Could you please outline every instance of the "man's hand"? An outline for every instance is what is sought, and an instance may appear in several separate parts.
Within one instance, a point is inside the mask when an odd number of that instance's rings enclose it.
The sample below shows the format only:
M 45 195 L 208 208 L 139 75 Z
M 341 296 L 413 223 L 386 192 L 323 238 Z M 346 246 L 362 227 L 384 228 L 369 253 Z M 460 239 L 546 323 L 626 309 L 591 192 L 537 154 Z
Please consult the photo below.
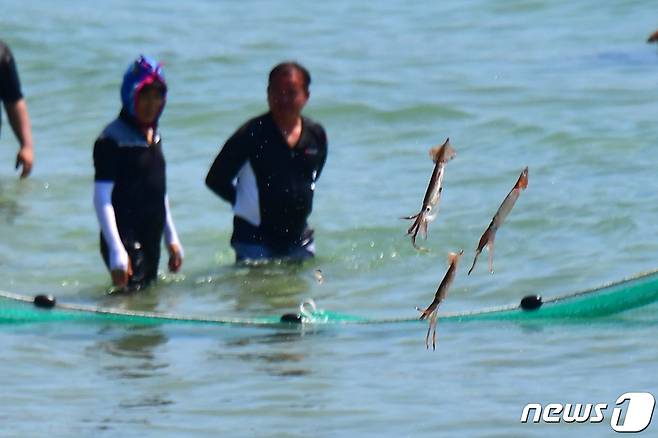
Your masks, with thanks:
M 22 166 L 22 171 L 20 177 L 25 179 L 31 173 L 33 160 L 33 150 L 32 146 L 23 146 L 19 151 L 16 157 L 16 161 L 15 168 L 18 169 Z
M 31 127 L 27 106 L 24 97 L 17 101 L 9 103 L 5 102 L 5 109 L 12 129 L 20 145 L 20 150 L 17 155 L 16 162 L 16 169 L 22 166 L 21 178 L 27 177 L 31 171 L 33 163 L 33 147 Z

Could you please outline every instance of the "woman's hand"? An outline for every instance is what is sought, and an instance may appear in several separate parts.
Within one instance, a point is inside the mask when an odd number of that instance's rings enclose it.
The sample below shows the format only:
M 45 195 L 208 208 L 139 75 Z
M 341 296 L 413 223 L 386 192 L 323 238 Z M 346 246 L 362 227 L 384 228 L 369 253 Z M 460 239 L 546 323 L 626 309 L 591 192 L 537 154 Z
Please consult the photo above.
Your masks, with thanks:
M 128 260 L 127 270 L 116 269 L 111 271 L 112 282 L 114 286 L 121 288 L 127 286 L 129 279 L 132 277 L 133 273 L 130 260 Z
M 182 265 L 183 259 L 180 247 L 177 244 L 173 243 L 168 245 L 169 257 L 168 267 L 171 272 L 175 273 L 179 271 Z

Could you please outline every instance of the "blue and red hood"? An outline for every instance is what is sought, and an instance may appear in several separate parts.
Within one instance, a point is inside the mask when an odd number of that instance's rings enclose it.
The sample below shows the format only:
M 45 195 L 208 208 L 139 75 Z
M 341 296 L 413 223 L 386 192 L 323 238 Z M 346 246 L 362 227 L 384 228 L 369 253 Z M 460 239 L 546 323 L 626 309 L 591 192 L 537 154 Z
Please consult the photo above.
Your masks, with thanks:
M 158 82 L 164 87 L 164 97 L 166 101 L 167 86 L 161 64 L 151 58 L 142 55 L 131 64 L 124 75 L 121 91 L 121 97 L 123 108 L 130 116 L 136 119 L 136 109 L 138 96 L 143 87 Z M 152 127 L 156 127 L 159 118 L 165 105 L 163 101 L 162 107 Z

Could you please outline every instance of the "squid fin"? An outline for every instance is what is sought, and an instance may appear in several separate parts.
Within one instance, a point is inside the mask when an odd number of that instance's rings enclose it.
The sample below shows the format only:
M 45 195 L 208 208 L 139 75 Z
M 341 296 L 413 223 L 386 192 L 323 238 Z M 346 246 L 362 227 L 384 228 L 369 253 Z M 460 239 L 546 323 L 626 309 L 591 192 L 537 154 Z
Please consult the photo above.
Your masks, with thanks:
M 527 188 L 528 184 L 528 167 L 526 166 L 521 173 L 514 187 L 514 189 L 518 189 L 523 190 Z
M 456 152 L 450 144 L 448 137 L 445 142 L 441 146 L 437 146 L 430 149 L 429 153 L 431 158 L 434 163 L 441 162 L 446 163 L 452 159 L 456 156 Z

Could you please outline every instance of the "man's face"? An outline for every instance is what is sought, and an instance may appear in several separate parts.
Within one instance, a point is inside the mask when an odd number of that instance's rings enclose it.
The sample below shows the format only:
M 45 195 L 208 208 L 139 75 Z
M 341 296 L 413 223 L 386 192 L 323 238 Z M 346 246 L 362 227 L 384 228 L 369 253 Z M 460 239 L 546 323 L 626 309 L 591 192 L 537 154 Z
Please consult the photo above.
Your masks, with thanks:
M 268 89 L 268 101 L 270 109 L 272 113 L 290 116 L 298 116 L 308 100 L 309 96 L 308 92 L 304 89 L 304 79 L 302 73 L 296 70 L 281 73 L 274 77 Z

